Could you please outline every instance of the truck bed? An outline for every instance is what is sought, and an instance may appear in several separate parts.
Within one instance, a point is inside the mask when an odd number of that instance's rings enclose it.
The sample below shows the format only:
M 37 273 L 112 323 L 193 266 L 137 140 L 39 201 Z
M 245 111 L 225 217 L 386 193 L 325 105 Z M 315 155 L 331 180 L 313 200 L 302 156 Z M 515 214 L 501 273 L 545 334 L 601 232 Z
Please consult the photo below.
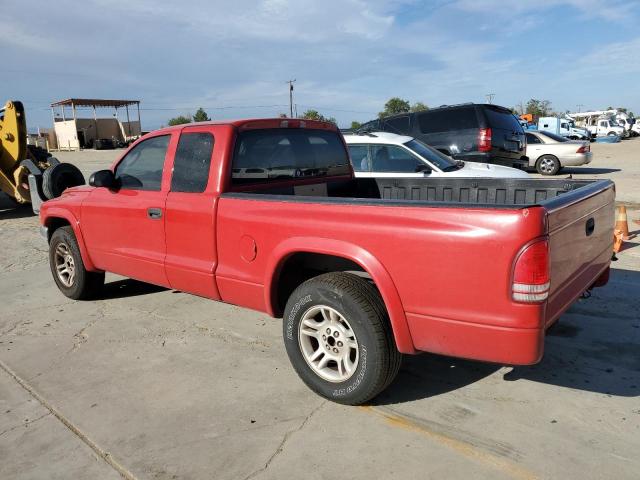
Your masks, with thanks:
M 474 205 L 486 208 L 524 208 L 539 205 L 553 208 L 597 193 L 614 185 L 610 180 L 536 179 L 450 178 L 361 178 L 343 182 L 329 182 L 325 184 L 312 184 L 316 189 L 291 186 L 272 188 L 257 188 L 253 190 L 225 194 L 224 196 L 237 196 L 244 197 L 255 194 L 286 197 L 295 196 L 297 200 L 311 200 L 315 202 L 349 202 L 371 204 L 398 204 L 418 206 L 446 206 L 450 207 Z
M 218 236 L 219 258 L 216 280 L 225 301 L 243 304 L 248 286 L 254 286 L 255 309 L 275 313 L 269 306 L 269 271 L 280 268 L 274 258 L 302 251 L 343 256 L 363 266 L 372 258 L 397 292 L 398 310 L 389 309 L 391 318 L 405 318 L 411 334 L 408 351 L 417 350 L 509 364 L 537 363 L 543 353 L 543 332 L 607 270 L 611 256 L 613 216 L 615 193 L 611 180 L 583 181 L 568 179 L 541 180 L 392 178 L 388 179 L 360 179 L 301 185 L 302 180 L 276 188 L 272 185 L 222 194 L 218 210 L 218 230 L 227 234 Z M 530 304 L 515 303 L 511 297 L 513 262 L 527 245 L 544 239 L 548 242 L 550 281 L 548 301 Z M 237 252 L 245 238 L 254 238 L 258 257 L 249 264 Z M 395 304 L 385 296 L 386 305 Z

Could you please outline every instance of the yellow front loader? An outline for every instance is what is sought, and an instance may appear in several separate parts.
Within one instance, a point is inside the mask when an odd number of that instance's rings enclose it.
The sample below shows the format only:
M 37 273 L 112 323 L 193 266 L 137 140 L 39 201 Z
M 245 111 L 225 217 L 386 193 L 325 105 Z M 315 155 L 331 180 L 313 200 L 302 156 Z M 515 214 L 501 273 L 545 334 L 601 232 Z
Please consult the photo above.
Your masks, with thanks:
M 31 203 L 35 214 L 39 211 L 40 204 L 46 200 L 60 195 L 64 189 L 73 186 L 84 184 L 84 178 L 77 167 L 67 163 L 62 164 L 43 149 L 36 147 L 32 147 L 27 144 L 27 129 L 24 108 L 20 101 L 7 101 L 4 107 L 0 108 L 0 190 L 19 204 Z
M 8 101 L 0 110 L 0 189 L 9 196 L 19 203 L 26 203 L 32 200 L 29 192 L 28 177 L 29 172 L 27 168 L 19 164 L 27 158 L 27 134 L 24 110 L 21 102 Z

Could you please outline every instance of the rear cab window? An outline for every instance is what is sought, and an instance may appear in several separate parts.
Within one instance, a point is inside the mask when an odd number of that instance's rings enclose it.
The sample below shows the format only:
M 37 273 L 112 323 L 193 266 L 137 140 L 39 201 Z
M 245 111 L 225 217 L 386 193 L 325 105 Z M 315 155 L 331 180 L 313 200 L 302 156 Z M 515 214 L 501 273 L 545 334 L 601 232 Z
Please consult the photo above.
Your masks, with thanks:
M 507 130 L 513 132 L 524 133 L 522 126 L 516 117 L 508 110 L 496 107 L 486 106 L 483 109 L 487 118 L 488 126 L 489 128 Z
M 348 175 L 352 172 L 347 151 L 338 133 L 326 130 L 282 128 L 276 129 L 248 130 L 239 133 L 236 141 L 232 166 L 232 185 L 261 183 L 275 180 L 318 178 Z

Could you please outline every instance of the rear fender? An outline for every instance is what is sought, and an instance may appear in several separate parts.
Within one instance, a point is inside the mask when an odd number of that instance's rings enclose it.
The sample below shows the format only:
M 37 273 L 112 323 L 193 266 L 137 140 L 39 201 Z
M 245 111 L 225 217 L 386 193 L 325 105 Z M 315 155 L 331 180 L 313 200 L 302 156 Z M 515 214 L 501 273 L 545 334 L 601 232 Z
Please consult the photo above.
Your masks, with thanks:
M 397 348 L 401 353 L 416 353 L 411 336 L 401 300 L 391 277 L 382 264 L 368 251 L 358 246 L 339 240 L 309 237 L 293 237 L 282 242 L 273 250 L 267 263 L 265 284 L 265 304 L 270 315 L 275 316 L 278 284 L 281 269 L 288 257 L 296 253 L 309 253 L 322 254 L 345 258 L 354 262 L 362 267 L 370 276 L 375 283 L 381 295 L 388 312 Z
M 67 221 L 73 229 L 79 248 L 85 268 L 90 271 L 95 271 L 96 269 L 87 251 L 80 227 L 79 222 L 72 213 L 65 209 L 52 206 L 47 208 L 46 215 L 42 219 L 42 224 L 48 228 L 55 223 L 55 219 L 62 219 Z M 54 232 L 49 232 L 49 240 L 51 235 Z

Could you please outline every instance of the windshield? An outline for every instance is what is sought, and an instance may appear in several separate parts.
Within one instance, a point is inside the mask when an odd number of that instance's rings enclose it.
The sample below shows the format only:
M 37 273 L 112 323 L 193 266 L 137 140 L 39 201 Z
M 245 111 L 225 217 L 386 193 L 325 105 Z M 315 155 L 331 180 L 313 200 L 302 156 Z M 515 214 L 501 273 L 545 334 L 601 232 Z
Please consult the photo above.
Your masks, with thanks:
M 567 138 L 550 132 L 545 131 L 539 133 L 550 138 L 557 142 L 567 142 L 568 140 Z
M 448 171 L 457 170 L 458 168 L 457 164 L 450 158 L 432 147 L 425 144 L 418 140 L 413 139 L 403 145 L 405 146 L 425 159 L 443 171 Z

